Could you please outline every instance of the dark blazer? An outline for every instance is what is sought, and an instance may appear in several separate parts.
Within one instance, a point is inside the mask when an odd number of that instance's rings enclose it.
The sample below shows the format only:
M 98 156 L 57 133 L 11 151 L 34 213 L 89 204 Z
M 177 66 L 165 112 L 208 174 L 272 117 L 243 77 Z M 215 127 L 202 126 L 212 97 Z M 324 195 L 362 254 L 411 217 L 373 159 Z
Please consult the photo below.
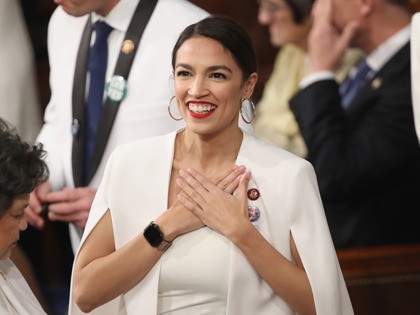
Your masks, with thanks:
M 420 147 L 416 137 L 411 98 L 410 57 L 410 45 L 408 44 L 395 54 L 358 94 L 345 112 L 342 108 L 337 83 L 331 79 L 314 83 L 297 93 L 290 103 L 309 151 L 307 159 L 313 164 L 317 174 L 320 190 L 333 239 L 337 248 L 420 242 Z

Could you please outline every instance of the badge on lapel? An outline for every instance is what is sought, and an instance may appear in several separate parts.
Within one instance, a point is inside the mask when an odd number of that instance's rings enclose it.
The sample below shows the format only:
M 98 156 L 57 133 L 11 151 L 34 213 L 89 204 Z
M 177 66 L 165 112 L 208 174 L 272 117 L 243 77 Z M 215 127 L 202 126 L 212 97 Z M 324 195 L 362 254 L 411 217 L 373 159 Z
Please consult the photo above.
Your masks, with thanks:
M 126 96 L 127 90 L 127 82 L 124 78 L 123 76 L 115 75 L 113 75 L 106 85 L 106 94 L 107 98 L 114 102 L 121 102 L 124 98 Z
M 259 219 L 260 215 L 260 211 L 258 207 L 252 204 L 248 206 L 248 216 L 250 221 L 253 222 L 257 221 Z M 252 201 L 258 200 L 260 196 L 260 192 L 256 188 L 252 188 L 248 190 L 247 194 L 248 198 Z

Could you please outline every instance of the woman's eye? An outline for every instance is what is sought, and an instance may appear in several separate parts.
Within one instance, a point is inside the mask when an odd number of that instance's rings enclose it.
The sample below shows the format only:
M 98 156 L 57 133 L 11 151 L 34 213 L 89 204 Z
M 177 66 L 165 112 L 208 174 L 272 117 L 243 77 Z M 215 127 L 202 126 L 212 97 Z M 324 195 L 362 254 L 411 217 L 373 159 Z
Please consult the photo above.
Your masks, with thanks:
M 210 75 L 212 76 L 211 77 L 218 79 L 226 79 L 226 76 L 222 73 L 214 73 Z
M 181 77 L 188 76 L 189 74 L 189 72 L 187 71 L 178 71 L 176 74 L 177 77 Z

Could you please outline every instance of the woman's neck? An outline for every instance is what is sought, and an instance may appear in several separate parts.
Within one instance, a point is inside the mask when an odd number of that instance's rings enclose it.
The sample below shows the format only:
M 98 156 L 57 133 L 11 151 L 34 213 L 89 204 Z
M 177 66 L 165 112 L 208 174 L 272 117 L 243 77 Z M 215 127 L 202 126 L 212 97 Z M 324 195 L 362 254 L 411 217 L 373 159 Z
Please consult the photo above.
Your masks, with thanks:
M 243 135 L 242 131 L 238 127 L 233 130 L 215 135 L 200 135 L 187 130 L 185 130 L 178 134 L 176 144 L 175 158 L 179 161 L 182 161 L 183 167 L 191 167 L 209 176 L 213 175 L 215 173 L 226 170 L 230 166 L 234 165 L 242 143 Z

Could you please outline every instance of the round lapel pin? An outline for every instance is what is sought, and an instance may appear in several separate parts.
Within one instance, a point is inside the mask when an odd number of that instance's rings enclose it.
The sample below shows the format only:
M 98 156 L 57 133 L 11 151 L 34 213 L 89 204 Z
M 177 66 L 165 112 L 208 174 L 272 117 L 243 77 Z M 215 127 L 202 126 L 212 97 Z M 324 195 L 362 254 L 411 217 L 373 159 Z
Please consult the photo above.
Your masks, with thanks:
M 248 207 L 248 216 L 250 221 L 253 222 L 257 221 L 258 220 L 260 216 L 260 212 L 259 208 L 253 205 L 252 205 Z
M 253 201 L 258 199 L 260 195 L 259 191 L 255 188 L 252 188 L 248 190 L 247 195 L 250 200 L 254 200 Z
M 124 78 L 124 77 L 117 75 L 115 75 L 107 82 L 106 87 L 106 94 L 107 98 L 113 102 L 121 102 L 124 98 L 126 96 L 127 90 L 127 82 Z
M 71 131 L 72 133 L 73 139 L 78 139 L 80 134 L 80 124 L 79 120 L 75 118 L 72 123 L 71 127 Z
M 378 77 L 374 79 L 371 83 L 371 84 L 372 89 L 376 89 L 375 90 L 381 87 L 382 83 L 382 79 Z
M 123 41 L 121 49 L 121 52 L 127 55 L 128 54 L 132 53 L 135 47 L 135 46 L 134 42 L 128 39 Z

